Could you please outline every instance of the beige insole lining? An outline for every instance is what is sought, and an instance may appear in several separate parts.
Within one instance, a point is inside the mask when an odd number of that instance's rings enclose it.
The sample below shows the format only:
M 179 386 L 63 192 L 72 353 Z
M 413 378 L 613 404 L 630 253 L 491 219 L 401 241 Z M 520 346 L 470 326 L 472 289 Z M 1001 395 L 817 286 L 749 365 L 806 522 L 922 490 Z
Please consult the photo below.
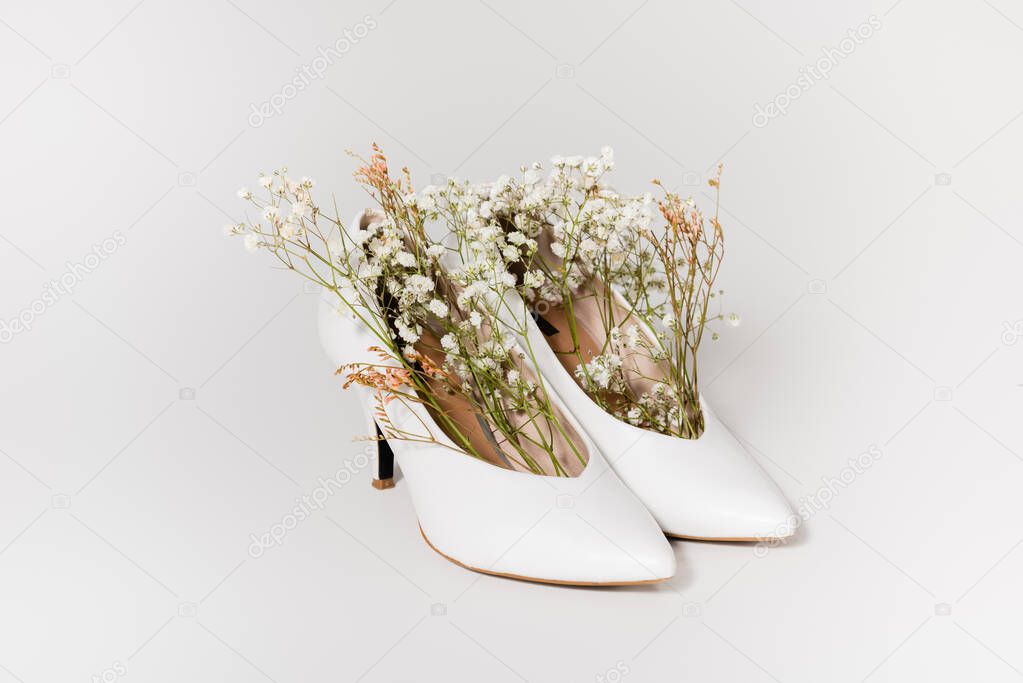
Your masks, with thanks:
M 521 448 L 547 476 L 559 475 L 551 460 L 551 451 L 562 469 L 561 476 L 578 476 L 584 469 L 589 456 L 579 436 L 556 407 L 552 406 L 564 434 L 551 425 L 549 430 L 546 418 L 539 416 L 530 421 L 527 414 L 509 409 L 504 410 L 508 420 L 523 435 L 519 442 Z M 447 393 L 445 381 L 429 380 L 429 385 L 440 409 L 457 427 L 459 431 L 470 443 L 475 451 L 492 465 L 517 471 L 530 471 L 515 447 L 507 441 L 503 434 L 481 419 L 469 400 L 460 393 Z M 427 330 L 415 348 L 439 367 L 444 363 L 444 354 L 436 337 Z M 443 430 L 444 422 L 439 419 L 432 407 L 426 406 Z M 519 371 L 527 382 L 531 377 L 531 373 L 523 368 Z M 550 452 L 534 441 L 551 445 Z M 456 437 L 445 429 L 449 437 L 458 444 Z

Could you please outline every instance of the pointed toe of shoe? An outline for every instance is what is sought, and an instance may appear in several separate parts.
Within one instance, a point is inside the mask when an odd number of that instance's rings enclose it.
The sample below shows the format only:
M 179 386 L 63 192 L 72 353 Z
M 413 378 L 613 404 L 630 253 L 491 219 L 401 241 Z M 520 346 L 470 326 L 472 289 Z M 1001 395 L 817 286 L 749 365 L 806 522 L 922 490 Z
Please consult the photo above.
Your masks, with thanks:
M 572 512 L 555 510 L 551 516 L 531 531 L 528 537 L 496 563 L 502 574 L 527 577 L 559 583 L 582 585 L 622 585 L 654 583 L 670 579 L 676 573 L 676 560 L 673 550 L 659 529 L 654 524 L 628 529 L 617 523 L 607 525 L 605 520 L 587 518 Z
M 700 538 L 736 540 L 761 540 L 787 538 L 796 531 L 792 519 L 794 511 L 772 481 L 763 476 L 740 488 L 721 491 L 715 503 L 707 507 L 707 514 L 713 519 L 704 524 L 690 523 L 686 527 L 695 533 L 670 534 Z
M 662 538 L 658 538 L 656 543 L 652 542 L 647 544 L 644 548 L 638 550 L 627 560 L 623 557 L 620 571 L 621 575 L 635 577 L 634 582 L 642 583 L 647 582 L 651 583 L 663 581 L 672 578 L 677 570 L 676 557 L 669 543 L 660 543 Z
M 701 495 L 702 502 L 698 509 L 679 507 L 665 513 L 662 526 L 669 535 L 702 539 L 725 540 L 761 540 L 789 537 L 794 531 L 793 510 L 774 482 L 746 457 L 736 456 L 733 471 L 728 477 L 709 477 Z
M 661 514 L 655 514 L 666 533 L 672 536 L 717 540 L 760 540 L 789 537 L 794 531 L 793 510 L 777 486 L 759 467 L 745 451 L 719 454 L 718 461 L 703 477 L 695 476 L 699 492 L 687 488 L 689 495 L 688 503 L 661 504 Z
M 795 529 L 794 512 L 779 488 L 754 460 L 738 440 L 708 411 L 706 415 L 706 429 L 699 439 L 686 440 L 648 432 L 621 458 L 614 462 L 614 468 L 648 508 L 666 534 L 677 537 L 713 540 L 754 540 L 790 537 Z
M 457 564 L 484 573 L 548 583 L 576 585 L 627 585 L 662 581 L 675 575 L 676 562 L 673 549 L 648 511 L 613 472 L 600 473 L 609 466 L 597 455 L 580 478 L 541 477 L 500 469 L 465 456 L 439 450 L 427 458 L 416 455 L 416 450 L 399 453 L 424 537 L 433 550 Z M 425 489 L 418 485 L 425 480 L 431 484 Z M 472 478 L 474 486 L 463 485 Z

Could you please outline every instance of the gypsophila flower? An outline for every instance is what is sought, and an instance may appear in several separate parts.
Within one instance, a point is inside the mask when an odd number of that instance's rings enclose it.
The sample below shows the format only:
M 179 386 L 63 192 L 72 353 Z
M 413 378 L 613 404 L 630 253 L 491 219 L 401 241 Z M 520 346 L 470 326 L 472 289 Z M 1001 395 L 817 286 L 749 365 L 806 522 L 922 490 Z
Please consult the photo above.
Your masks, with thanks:
M 514 173 L 483 184 L 453 179 L 414 192 L 407 172 L 393 178 L 377 148 L 355 175 L 382 209 L 363 212 L 360 224 L 346 227 L 313 201 L 311 178 L 291 179 L 284 168 L 259 177 L 260 198 L 243 188 L 237 194 L 259 210 L 264 222 L 225 227 L 225 233 L 242 235 L 247 249 L 265 251 L 339 297 L 345 316 L 362 317 L 380 339 L 382 366 L 349 365 L 349 381 L 381 391 L 386 400 L 429 402 L 436 391 L 457 395 L 489 423 L 503 453 L 524 470 L 539 471 L 532 458 L 521 451 L 519 429 L 534 422 L 544 436 L 555 433 L 549 422 L 553 414 L 543 386 L 529 380 L 526 349 L 517 347 L 521 323 L 497 315 L 508 306 L 508 290 L 517 291 L 532 310 L 557 309 L 561 339 L 571 343 L 578 382 L 606 412 L 639 427 L 682 436 L 698 435 L 699 402 L 694 379 L 688 377 L 702 325 L 719 318 L 706 312 L 703 278 L 714 279 L 718 225 L 704 226 L 695 204 L 669 194 L 659 203 L 651 195 L 625 196 L 612 189 L 604 175 L 614 167 L 613 151 L 604 147 L 597 156 L 554 157 L 547 173 L 539 163 L 524 164 Z M 581 309 L 598 310 L 597 328 L 586 322 L 598 345 L 580 344 L 575 337 L 581 325 L 572 318 L 577 298 Z M 445 424 L 457 446 L 477 455 L 452 424 Z M 456 240 L 437 243 L 429 235 L 448 233 Z M 664 229 L 653 225 L 658 209 L 668 224 Z M 671 371 L 662 376 L 650 368 L 661 363 Z M 608 298 L 612 287 L 621 293 L 624 303 Z M 427 407 L 441 417 L 446 411 L 434 403 Z M 545 472 L 563 475 L 554 461 Z
M 417 325 L 410 325 L 399 318 L 393 322 L 401 338 L 408 343 L 412 344 L 420 339 L 421 333 Z
M 296 238 L 302 233 L 302 229 L 300 225 L 291 221 L 286 221 L 281 226 L 278 233 L 285 239 L 291 240 Z
M 429 277 L 419 274 L 414 274 L 405 279 L 405 287 L 416 297 L 420 297 L 427 294 L 432 293 L 434 286 L 434 281 Z
M 579 381 L 607 411 L 646 428 L 684 437 L 697 436 L 702 428 L 695 374 L 695 353 L 706 324 L 724 317 L 706 311 L 722 250 L 720 225 L 713 218 L 708 229 L 694 201 L 668 192 L 659 203 L 650 192 L 632 196 L 620 194 L 608 184 L 605 177 L 615 166 L 613 149 L 604 146 L 596 156 L 554 156 L 546 180 L 538 163 L 522 165 L 518 176 L 503 175 L 489 183 L 448 182 L 446 187 L 427 193 L 436 205 L 436 216 L 458 237 L 462 256 L 473 264 L 472 276 L 463 279 L 459 305 L 478 302 L 481 294 L 493 288 L 517 287 L 529 306 L 563 307 L 577 357 Z M 585 357 L 571 321 L 574 308 L 566 305 L 576 297 L 596 297 L 611 353 Z M 670 378 L 669 389 L 642 398 L 643 374 L 653 367 Z M 620 292 L 625 303 L 608 303 L 606 284 Z M 621 370 L 621 354 L 644 359 Z M 661 229 L 653 225 L 658 211 L 668 224 Z M 475 279 L 487 283 L 476 290 Z M 632 409 L 643 404 L 638 416 Z
M 576 368 L 576 376 L 585 383 L 601 390 L 609 389 L 613 384 L 618 385 L 622 380 L 620 371 L 622 364 L 622 358 L 615 354 L 609 353 L 594 357 L 589 363 L 581 364 Z
M 440 341 L 442 348 L 447 352 L 452 354 L 457 352 L 459 348 L 457 338 L 454 334 L 448 333 L 443 336 Z
M 523 283 L 525 287 L 532 288 L 536 288 L 542 285 L 545 279 L 543 273 L 535 270 L 530 270 L 523 277 Z
M 640 344 L 641 331 L 637 325 L 634 324 L 625 329 L 625 346 L 627 349 L 634 350 L 638 348 Z
M 438 299 L 434 299 L 429 302 L 428 307 L 431 312 L 438 317 L 445 317 L 448 315 L 449 311 L 448 305 L 444 302 Z

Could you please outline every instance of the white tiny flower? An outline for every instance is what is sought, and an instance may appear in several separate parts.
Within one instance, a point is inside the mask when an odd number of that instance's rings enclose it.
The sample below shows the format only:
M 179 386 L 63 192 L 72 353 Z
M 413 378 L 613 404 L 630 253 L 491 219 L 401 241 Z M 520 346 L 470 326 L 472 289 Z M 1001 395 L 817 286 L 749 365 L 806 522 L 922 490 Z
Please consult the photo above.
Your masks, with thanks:
M 286 239 L 293 239 L 303 232 L 300 224 L 291 221 L 287 221 L 281 226 L 279 231 L 281 236 Z
M 449 333 L 440 338 L 441 345 L 444 350 L 449 353 L 456 353 L 459 347 L 457 339 L 453 334 Z
M 407 268 L 410 268 L 415 266 L 417 262 L 414 255 L 406 251 L 402 251 L 397 254 L 396 259 L 399 264 Z
M 518 250 L 515 246 L 511 245 L 506 245 L 502 251 L 502 255 L 507 262 L 514 262 L 520 259 L 520 254 Z
M 399 319 L 394 323 L 400 337 L 409 344 L 413 344 L 420 339 L 419 331 L 413 327 L 408 325 L 403 320 Z
M 428 307 L 431 312 L 438 317 L 443 318 L 447 316 L 449 311 L 448 305 L 444 302 L 438 299 L 434 299 L 429 302 Z
M 418 274 L 413 274 L 405 279 L 405 287 L 412 293 L 416 295 L 422 295 L 432 292 L 434 288 L 434 282 L 431 278 Z
M 272 221 L 278 216 L 279 210 L 277 206 L 271 205 L 267 205 L 263 210 L 262 215 L 265 220 Z
M 247 188 L 243 187 L 236 192 L 238 197 L 244 200 L 248 200 L 252 198 L 252 194 Z
M 471 325 L 477 328 L 481 326 L 482 320 L 482 315 L 477 311 L 471 311 L 469 317 L 469 321 Z
M 446 248 L 442 245 L 436 244 L 428 247 L 426 251 L 429 256 L 433 258 L 438 258 L 446 252 Z
M 258 249 L 262 244 L 262 240 L 260 236 L 255 234 L 249 233 L 251 234 L 247 234 L 244 240 L 244 245 L 246 249 L 250 251 L 254 251 Z
M 564 258 L 566 254 L 566 248 L 564 244 L 560 242 L 555 242 L 550 245 L 551 250 L 557 257 Z
M 377 278 L 382 275 L 382 268 L 376 264 L 362 263 L 359 267 L 357 275 L 358 279 L 368 279 Z
M 304 202 L 293 202 L 290 207 L 291 215 L 298 219 L 307 218 L 311 215 L 311 209 L 310 205 Z
M 626 348 L 633 349 L 638 347 L 640 339 L 640 331 L 637 325 L 632 325 L 625 330 L 625 335 L 626 339 L 625 344 Z
M 514 385 L 518 383 L 520 379 L 520 373 L 516 370 L 513 369 L 508 371 L 507 376 L 507 380 L 509 384 Z
M 539 271 L 533 270 L 528 272 L 524 275 L 523 282 L 526 287 L 532 288 L 536 288 L 541 286 L 544 280 L 544 275 Z
M 260 176 L 259 181 L 260 185 L 265 188 L 270 188 L 273 182 L 272 177 L 268 176 Z

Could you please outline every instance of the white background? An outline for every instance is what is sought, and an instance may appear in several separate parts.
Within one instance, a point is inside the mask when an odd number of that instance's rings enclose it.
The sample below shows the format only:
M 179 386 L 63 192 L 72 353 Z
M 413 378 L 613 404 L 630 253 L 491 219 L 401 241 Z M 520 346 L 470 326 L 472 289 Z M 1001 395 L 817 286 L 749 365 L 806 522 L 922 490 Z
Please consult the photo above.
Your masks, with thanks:
M 600 681 L 704 681 L 1017 680 L 1022 677 L 1023 539 L 1023 299 L 1021 196 L 1023 7 L 1009 0 L 834 2 L 412 2 L 272 2 L 268 0 L 108 0 L 98 3 L 5 1 L 0 6 L 0 175 L 6 214 L 0 229 L 0 321 L 31 317 L 31 329 L 4 336 L 0 358 L 0 682 L 113 681 Z M 354 398 L 343 394 L 316 342 L 313 294 L 221 234 L 221 225 L 244 215 L 234 190 L 277 165 L 314 178 L 350 214 L 363 205 L 345 148 L 364 152 L 376 140 L 424 186 L 435 173 L 489 178 L 536 159 L 616 148 L 619 188 L 639 192 L 653 176 L 699 197 L 709 169 L 723 159 L 727 306 L 743 319 L 703 350 L 704 392 L 795 504 L 816 493 L 853 458 L 875 445 L 883 455 L 810 518 L 795 540 L 758 558 L 752 545 L 673 542 L 680 569 L 673 581 L 652 588 L 593 590 L 534 585 L 472 574 L 432 553 L 420 539 L 406 490 L 374 491 L 366 468 L 258 560 L 249 555 L 250 537 L 281 521 L 298 498 L 361 453 Z M 753 126 L 754 106 L 768 103 L 872 14 L 882 26 L 764 127 Z M 261 126 L 250 126 L 251 107 L 267 101 L 328 45 L 369 19 L 377 25 Z M 65 294 L 30 311 L 47 285 L 117 232 L 126 240 Z

